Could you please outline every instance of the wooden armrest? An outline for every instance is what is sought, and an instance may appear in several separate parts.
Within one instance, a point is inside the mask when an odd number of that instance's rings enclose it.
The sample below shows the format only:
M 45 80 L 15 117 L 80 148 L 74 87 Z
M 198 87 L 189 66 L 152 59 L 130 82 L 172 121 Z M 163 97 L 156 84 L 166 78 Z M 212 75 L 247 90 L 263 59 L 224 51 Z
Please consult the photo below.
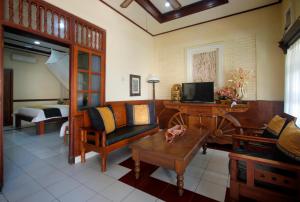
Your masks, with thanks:
M 87 132 L 94 132 L 95 133 L 99 132 L 99 131 L 89 127 L 81 127 L 80 130 Z
M 254 142 L 267 143 L 272 144 L 276 144 L 277 140 L 278 139 L 271 138 L 267 138 L 255 136 L 247 135 L 242 135 L 234 134 L 233 136 L 232 134 L 233 141 L 243 141 Z
M 82 141 L 87 142 L 87 140 L 91 138 L 92 137 L 87 134 L 88 133 L 92 132 L 96 135 L 92 138 L 95 142 L 96 146 L 100 146 L 99 139 L 100 139 L 100 135 L 101 133 L 101 137 L 102 147 L 105 147 L 106 145 L 106 132 L 104 131 L 95 130 L 95 129 L 88 127 L 83 127 L 79 129 L 81 129 L 81 134 L 85 136 L 86 137 L 82 137 Z
M 253 162 L 259 164 L 267 165 L 273 167 L 287 170 L 291 171 L 295 171 L 299 172 L 300 170 L 300 164 L 299 166 L 297 165 L 290 164 L 283 162 L 273 160 L 257 157 L 255 157 L 247 155 L 230 152 L 229 157 L 232 160 L 238 160 L 242 161 Z

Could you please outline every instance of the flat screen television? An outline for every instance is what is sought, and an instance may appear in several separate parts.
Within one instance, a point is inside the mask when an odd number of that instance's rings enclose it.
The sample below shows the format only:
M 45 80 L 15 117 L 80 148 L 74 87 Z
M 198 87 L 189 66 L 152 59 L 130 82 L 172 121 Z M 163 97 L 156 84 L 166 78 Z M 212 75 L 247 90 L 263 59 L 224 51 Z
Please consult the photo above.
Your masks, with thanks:
M 214 101 L 214 82 L 196 82 L 194 83 L 182 83 L 182 102 L 200 102 L 213 103 Z

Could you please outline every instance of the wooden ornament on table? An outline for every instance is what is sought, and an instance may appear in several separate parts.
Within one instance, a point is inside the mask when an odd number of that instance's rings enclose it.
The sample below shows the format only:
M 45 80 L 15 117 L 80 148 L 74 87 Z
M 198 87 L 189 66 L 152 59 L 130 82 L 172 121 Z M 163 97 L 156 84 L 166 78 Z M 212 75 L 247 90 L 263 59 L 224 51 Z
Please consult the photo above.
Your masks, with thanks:
M 175 125 L 175 126 L 169 129 L 165 132 L 165 137 L 167 142 L 169 143 L 173 143 L 175 139 L 177 136 L 181 136 L 184 135 L 185 132 L 187 127 L 183 125 Z
M 179 101 L 181 100 L 181 96 L 182 88 L 180 84 L 174 84 L 171 89 L 171 100 L 175 101 Z

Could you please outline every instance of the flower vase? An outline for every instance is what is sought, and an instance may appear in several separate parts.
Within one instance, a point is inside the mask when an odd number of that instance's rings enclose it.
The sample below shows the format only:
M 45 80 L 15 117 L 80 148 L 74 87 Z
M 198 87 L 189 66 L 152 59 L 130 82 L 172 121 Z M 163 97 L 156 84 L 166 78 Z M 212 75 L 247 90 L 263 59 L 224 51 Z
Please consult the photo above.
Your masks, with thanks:
M 236 90 L 236 96 L 238 99 L 242 99 L 244 97 L 245 93 L 245 89 L 242 87 L 238 87 Z

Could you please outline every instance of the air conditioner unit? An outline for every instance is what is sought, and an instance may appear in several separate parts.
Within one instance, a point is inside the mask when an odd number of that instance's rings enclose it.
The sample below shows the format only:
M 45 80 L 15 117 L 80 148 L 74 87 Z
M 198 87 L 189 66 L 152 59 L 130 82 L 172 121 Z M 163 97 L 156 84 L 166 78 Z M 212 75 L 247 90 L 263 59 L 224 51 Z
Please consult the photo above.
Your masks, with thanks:
M 31 56 L 22 55 L 18 54 L 12 54 L 12 60 L 21 62 L 32 63 L 32 64 L 37 63 L 37 61 L 35 57 Z

